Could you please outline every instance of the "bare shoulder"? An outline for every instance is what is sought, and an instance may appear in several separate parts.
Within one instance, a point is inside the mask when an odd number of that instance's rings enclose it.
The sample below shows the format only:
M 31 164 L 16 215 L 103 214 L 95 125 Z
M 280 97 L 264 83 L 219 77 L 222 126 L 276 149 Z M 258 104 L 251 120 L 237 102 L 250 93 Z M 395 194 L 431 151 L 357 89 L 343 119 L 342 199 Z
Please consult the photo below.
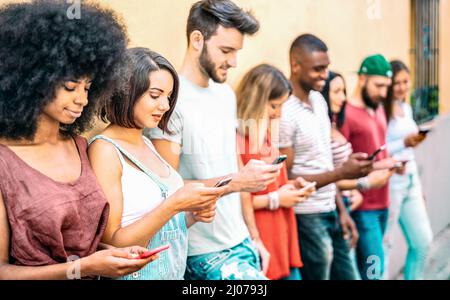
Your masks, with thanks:
M 106 168 L 106 166 L 113 167 L 117 167 L 121 166 L 119 157 L 115 146 L 111 143 L 105 140 L 97 139 L 90 144 L 88 148 L 88 156 L 92 166 L 99 164 Z

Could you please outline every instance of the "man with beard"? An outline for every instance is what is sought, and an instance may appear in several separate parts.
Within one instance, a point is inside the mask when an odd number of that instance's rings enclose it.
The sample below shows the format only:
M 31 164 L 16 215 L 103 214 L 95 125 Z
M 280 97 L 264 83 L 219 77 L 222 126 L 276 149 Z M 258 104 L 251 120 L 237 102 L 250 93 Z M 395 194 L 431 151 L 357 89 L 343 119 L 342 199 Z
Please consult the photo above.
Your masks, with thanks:
M 355 153 L 340 167 L 335 169 L 333 163 L 331 140 L 331 126 L 326 101 L 320 93 L 325 84 L 328 74 L 329 57 L 327 47 L 323 41 L 311 34 L 305 34 L 298 37 L 292 44 L 290 52 L 291 80 L 293 88 L 293 95 L 283 104 L 280 128 L 280 138 L 279 143 L 280 151 L 288 156 L 287 163 L 290 178 L 303 177 L 306 181 L 317 182 L 317 192 L 310 196 L 308 200 L 298 204 L 294 208 L 297 218 L 300 248 L 304 266 L 301 270 L 302 277 L 307 280 L 320 280 L 333 279 L 350 280 L 357 279 L 350 254 L 350 244 L 355 245 L 358 238 L 356 227 L 345 208 L 341 199 L 337 197 L 335 182 L 345 179 L 355 179 L 366 175 L 372 170 L 372 163 L 367 160 L 367 153 Z M 339 208 L 339 215 L 335 207 Z
M 354 151 L 372 153 L 386 143 L 387 122 L 382 103 L 386 99 L 388 88 L 391 83 L 392 71 L 389 62 L 381 55 L 374 55 L 366 58 L 363 62 L 358 73 L 358 83 L 353 98 L 348 101 L 345 121 L 341 129 L 342 133 L 352 145 Z M 365 190 L 365 179 L 361 178 L 358 183 L 358 189 L 362 191 L 364 201 L 352 215 L 358 229 L 360 236 L 356 250 L 358 266 L 362 279 L 380 279 L 383 273 L 384 259 L 382 241 L 387 222 L 389 196 L 388 185 L 378 189 Z M 382 151 L 376 156 L 376 160 L 382 160 L 388 158 L 388 151 Z M 401 174 L 401 167 L 397 170 Z
M 242 279 L 266 279 L 261 269 L 267 270 L 269 256 L 259 237 L 255 222 L 252 204 L 245 201 L 241 202 L 239 192 L 254 192 L 263 190 L 278 177 L 281 165 L 270 165 L 261 161 L 253 160 L 239 170 L 236 140 L 236 129 L 237 119 L 236 97 L 230 86 L 224 84 L 229 69 L 237 66 L 237 52 L 242 48 L 244 35 L 252 35 L 258 31 L 260 23 L 249 13 L 244 11 L 229 0 L 203 0 L 194 4 L 190 11 L 187 23 L 187 31 L 188 47 L 180 74 L 180 87 L 177 105 L 169 123 L 169 133 L 156 129 L 146 133 L 151 139 L 159 153 L 182 175 L 186 182 L 198 182 L 207 186 L 214 186 L 219 180 L 231 176 L 232 180 L 227 186 L 226 196 L 217 202 L 216 216 L 212 224 L 198 223 L 189 228 L 189 242 L 187 266 L 185 279 L 201 280 Z

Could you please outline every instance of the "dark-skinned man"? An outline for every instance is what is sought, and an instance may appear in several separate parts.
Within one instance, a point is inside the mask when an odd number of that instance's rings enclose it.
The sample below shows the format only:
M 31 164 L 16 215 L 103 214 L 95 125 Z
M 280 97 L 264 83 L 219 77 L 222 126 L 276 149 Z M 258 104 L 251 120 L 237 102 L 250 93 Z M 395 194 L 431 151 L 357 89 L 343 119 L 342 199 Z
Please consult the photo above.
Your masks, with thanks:
M 294 207 L 297 218 L 301 254 L 304 264 L 302 271 L 302 278 L 309 280 L 322 280 L 331 279 L 352 280 L 358 278 L 354 268 L 350 254 L 351 246 L 356 244 L 358 237 L 356 227 L 346 210 L 340 198 L 337 196 L 335 182 L 345 179 L 356 179 L 367 175 L 372 169 L 372 162 L 367 160 L 368 155 L 364 153 L 355 153 L 340 168 L 334 169 L 331 147 L 331 126 L 328 114 L 327 104 L 319 92 L 324 87 L 328 72 L 329 59 L 327 47 L 323 41 L 311 34 L 304 34 L 295 39 L 290 50 L 291 81 L 293 88 L 293 94 L 283 106 L 279 142 L 280 151 L 288 156 L 287 163 L 289 174 L 292 179 L 300 176 L 309 181 L 317 181 L 317 192 L 306 201 Z

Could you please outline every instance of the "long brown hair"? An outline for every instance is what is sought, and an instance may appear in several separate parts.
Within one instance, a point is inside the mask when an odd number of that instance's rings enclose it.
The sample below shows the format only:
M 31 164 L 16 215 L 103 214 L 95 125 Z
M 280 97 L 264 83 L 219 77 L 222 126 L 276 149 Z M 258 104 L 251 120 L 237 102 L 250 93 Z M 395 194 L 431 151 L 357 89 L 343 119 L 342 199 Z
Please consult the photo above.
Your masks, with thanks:
M 393 74 L 392 79 L 393 79 L 392 83 L 389 87 L 386 101 L 383 103 L 387 119 L 389 121 L 392 119 L 393 115 L 393 105 L 395 100 L 405 100 L 403 99 L 394 99 L 394 90 L 395 78 L 398 73 L 402 71 L 406 71 L 409 75 L 410 71 L 409 68 L 402 61 L 398 60 L 394 60 L 390 62 L 392 68 Z

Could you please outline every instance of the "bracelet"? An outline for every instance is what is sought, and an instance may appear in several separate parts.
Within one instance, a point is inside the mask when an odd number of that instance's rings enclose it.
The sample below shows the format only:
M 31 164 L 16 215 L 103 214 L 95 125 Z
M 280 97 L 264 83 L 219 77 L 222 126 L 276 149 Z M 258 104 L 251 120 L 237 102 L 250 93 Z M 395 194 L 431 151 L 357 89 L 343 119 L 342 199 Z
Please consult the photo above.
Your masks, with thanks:
M 367 176 L 365 177 L 360 178 L 357 180 L 357 184 L 356 186 L 358 190 L 362 191 L 369 190 L 371 187 L 370 182 Z
M 270 210 L 274 210 L 278 209 L 280 204 L 279 195 L 278 191 L 276 191 L 268 194 L 269 202 L 269 208 Z

